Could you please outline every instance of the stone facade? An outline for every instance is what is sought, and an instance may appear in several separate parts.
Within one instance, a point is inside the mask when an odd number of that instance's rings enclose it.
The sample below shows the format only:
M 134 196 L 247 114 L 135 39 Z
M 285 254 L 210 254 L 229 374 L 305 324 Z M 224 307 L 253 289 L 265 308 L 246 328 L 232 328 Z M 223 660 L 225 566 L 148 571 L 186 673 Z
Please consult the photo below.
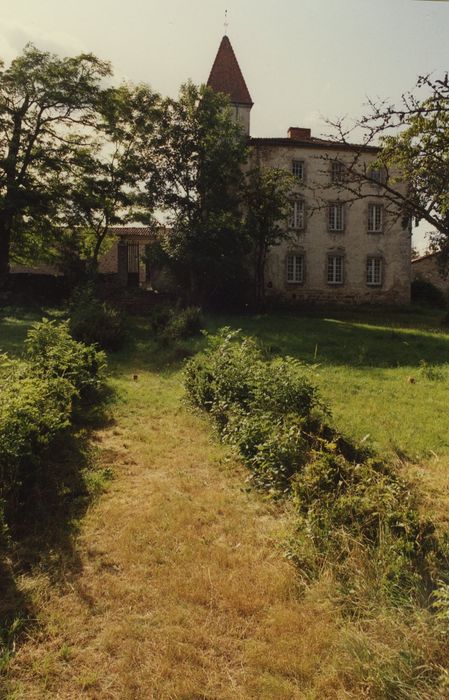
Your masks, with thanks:
M 98 270 L 101 275 L 116 275 L 121 286 L 128 286 L 133 274 L 133 286 L 147 287 L 149 283 L 149 271 L 145 261 L 146 246 L 153 241 L 156 233 L 147 227 L 113 227 L 110 232 L 108 241 L 99 259 Z M 56 265 L 40 264 L 34 266 L 27 266 L 16 264 L 11 264 L 11 273 L 26 273 L 58 276 L 62 274 Z
M 429 282 L 442 291 L 446 296 L 449 292 L 449 280 L 448 276 L 444 274 L 440 267 L 437 253 L 429 254 L 412 261 L 412 280 L 422 279 Z
M 411 266 L 411 228 L 403 227 L 400 217 L 388 213 L 378 185 L 369 183 L 364 185 L 359 200 L 344 205 L 343 213 L 337 214 L 345 220 L 338 231 L 330 231 L 328 204 L 341 204 L 347 194 L 341 186 L 332 185 L 331 173 L 332 161 L 349 165 L 356 152 L 366 166 L 376 157 L 377 149 L 340 144 L 313 137 L 309 128 L 290 127 L 287 138 L 250 138 L 250 113 L 253 103 L 228 37 L 222 39 L 207 85 L 220 92 L 227 94 L 235 110 L 236 120 L 242 122 L 252 150 L 251 166 L 285 169 L 298 177 L 298 186 L 292 194 L 305 209 L 295 209 L 296 220 L 289 231 L 289 240 L 270 250 L 265 277 L 267 294 L 294 302 L 373 303 L 397 305 L 410 304 Z M 374 207 L 381 210 L 375 226 L 369 225 Z
M 375 303 L 405 305 L 410 303 L 411 260 L 411 233 L 409 227 L 404 228 L 400 218 L 389 213 L 382 206 L 382 222 L 377 233 L 369 232 L 368 209 L 371 204 L 379 205 L 379 186 L 366 184 L 364 196 L 357 201 L 343 204 L 341 231 L 329 231 L 329 210 L 326 201 L 333 204 L 345 199 L 345 191 L 331 181 L 331 164 L 334 160 L 344 165 L 351 156 L 343 149 L 330 151 L 325 147 L 312 142 L 306 147 L 302 141 L 291 138 L 278 140 L 283 144 L 273 144 L 274 140 L 253 139 L 256 159 L 261 167 L 280 168 L 292 172 L 294 162 L 303 164 L 303 180 L 293 193 L 304 205 L 303 226 L 289 229 L 289 239 L 270 251 L 266 271 L 267 294 L 278 296 L 290 301 L 333 303 Z M 301 281 L 293 281 L 288 269 L 289 255 L 301 258 Z M 330 258 L 341 258 L 342 275 L 337 281 L 329 281 Z M 375 280 L 369 267 L 377 265 Z M 367 153 L 364 157 L 367 163 L 375 157 Z

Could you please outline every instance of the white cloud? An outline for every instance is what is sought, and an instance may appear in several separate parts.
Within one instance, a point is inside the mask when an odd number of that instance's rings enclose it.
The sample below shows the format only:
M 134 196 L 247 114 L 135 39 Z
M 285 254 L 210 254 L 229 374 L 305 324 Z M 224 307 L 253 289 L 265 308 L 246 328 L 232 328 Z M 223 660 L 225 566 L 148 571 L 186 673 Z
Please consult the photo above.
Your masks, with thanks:
M 4 60 L 7 64 L 14 58 L 21 53 L 25 45 L 30 42 L 34 44 L 37 48 L 64 56 L 79 54 L 88 50 L 78 38 L 64 32 L 52 32 L 44 29 L 34 24 L 24 24 L 0 18 L 0 58 Z

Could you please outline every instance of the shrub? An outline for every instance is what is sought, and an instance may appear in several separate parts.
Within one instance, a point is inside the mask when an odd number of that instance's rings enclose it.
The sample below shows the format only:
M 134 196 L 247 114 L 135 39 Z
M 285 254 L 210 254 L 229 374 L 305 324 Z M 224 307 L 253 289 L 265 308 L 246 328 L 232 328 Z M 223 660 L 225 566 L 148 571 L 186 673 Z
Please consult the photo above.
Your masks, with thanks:
M 225 328 L 214 338 L 209 338 L 209 346 L 204 353 L 193 358 L 185 367 L 185 384 L 190 401 L 196 406 L 211 413 L 223 439 L 237 448 L 254 474 L 254 479 L 260 484 L 284 491 L 290 478 L 303 463 L 311 446 L 308 430 L 312 424 L 321 425 L 321 420 L 325 413 L 305 367 L 291 358 L 265 360 L 263 349 L 251 338 L 240 338 L 239 333 Z
M 181 340 L 196 336 L 200 334 L 202 326 L 201 311 L 198 307 L 191 306 L 178 311 L 174 311 L 171 316 L 165 329 L 165 336 L 173 340 Z
M 301 530 L 311 541 L 322 565 L 326 559 L 341 562 L 351 554 L 352 544 L 370 554 L 372 564 L 382 562 L 382 586 L 386 594 L 396 596 L 398 591 L 407 597 L 424 593 L 435 577 L 435 561 L 444 553 L 436 536 L 433 524 L 419 516 L 414 497 L 408 484 L 402 480 L 394 470 L 380 461 L 369 459 L 362 463 L 352 463 L 340 455 L 323 453 L 306 465 L 302 473 L 296 475 L 293 485 L 293 494 Z M 306 567 L 311 565 L 303 555 L 300 564 Z
M 104 379 L 106 364 L 105 354 L 92 345 L 86 345 L 73 339 L 69 332 L 68 322 L 59 323 L 45 319 L 32 325 L 25 341 L 25 358 L 32 366 L 34 373 L 41 377 L 50 378 L 62 378 L 70 382 L 78 395 L 83 396 L 90 391 L 99 389 Z
M 10 362 L 6 372 L 2 374 L 2 383 L 0 395 L 0 499 L 5 499 L 23 480 L 33 474 L 39 464 L 42 454 L 57 434 L 69 426 L 73 400 L 76 390 L 69 380 L 60 376 L 44 376 L 34 373 L 34 369 L 21 362 Z
M 173 313 L 173 309 L 167 305 L 161 305 L 157 306 L 152 310 L 150 318 L 150 325 L 152 332 L 156 335 L 162 334 L 164 330 L 168 324 L 171 317 Z
M 227 437 L 232 436 L 231 443 L 236 445 L 240 453 L 253 473 L 253 481 L 259 487 L 267 488 L 275 494 L 288 492 L 292 476 L 303 468 L 309 453 L 309 443 L 304 431 L 304 421 L 297 416 L 286 416 L 282 418 L 274 419 L 272 415 L 265 413 L 251 415 L 247 415 L 241 420 L 231 420 L 228 424 L 225 433 Z
M 187 339 L 200 334 L 202 326 L 201 310 L 197 307 L 192 306 L 181 309 L 174 309 L 168 306 L 160 306 L 155 309 L 151 316 L 150 323 L 153 333 L 165 344 Z
M 426 597 L 447 568 L 449 550 L 446 544 L 437 537 L 432 523 L 420 517 L 411 488 L 389 464 L 356 447 L 329 424 L 330 414 L 310 379 L 311 371 L 291 358 L 268 359 L 256 341 L 225 328 L 214 338 L 210 338 L 207 349 L 188 363 L 185 370 L 185 386 L 192 405 L 210 413 L 223 440 L 235 446 L 252 473 L 256 484 L 275 493 L 290 494 L 297 516 L 297 533 L 289 548 L 289 555 L 309 577 L 318 576 L 325 566 L 331 566 L 343 592 L 351 598 L 355 580 L 374 581 L 374 594 L 397 603 Z
M 92 287 L 78 289 L 73 295 L 71 301 L 69 326 L 72 336 L 77 340 L 87 344 L 97 344 L 105 350 L 118 350 L 124 342 L 125 334 L 125 327 L 123 314 L 119 310 L 96 298 Z

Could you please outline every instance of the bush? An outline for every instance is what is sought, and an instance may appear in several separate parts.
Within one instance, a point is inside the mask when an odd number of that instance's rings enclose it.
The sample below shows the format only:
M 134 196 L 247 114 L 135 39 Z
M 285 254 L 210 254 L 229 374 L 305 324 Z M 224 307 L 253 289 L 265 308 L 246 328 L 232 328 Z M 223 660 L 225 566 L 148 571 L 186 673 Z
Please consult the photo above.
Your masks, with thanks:
M 152 331 L 163 344 L 167 344 L 178 341 L 187 339 L 199 335 L 201 331 L 202 325 L 201 310 L 197 307 L 191 306 L 184 309 L 174 309 L 168 306 L 160 306 L 155 309 L 151 316 L 150 323 Z
M 201 311 L 198 307 L 191 306 L 184 309 L 173 312 L 169 319 L 166 327 L 164 333 L 166 337 L 172 340 L 181 340 L 196 336 L 200 334 L 202 326 Z
M 444 309 L 447 305 L 448 300 L 446 295 L 437 287 L 428 280 L 417 278 L 411 282 L 411 298 L 413 303 L 430 305 L 435 307 Z
M 86 346 L 70 337 L 67 323 L 44 320 L 30 327 L 25 344 L 24 360 L 10 360 L 6 355 L 0 356 L 0 547 L 5 545 L 7 513 L 11 514 L 17 508 L 16 495 L 30 493 L 30 486 L 39 476 L 49 448 L 60 434 L 71 426 L 73 405 L 100 388 L 103 381 L 106 366 L 104 353 L 91 346 Z
M 150 317 L 150 327 L 154 335 L 158 335 L 162 334 L 168 324 L 171 317 L 173 313 L 173 309 L 167 305 L 161 305 L 155 307 L 152 311 Z
M 207 349 L 188 363 L 185 370 L 185 387 L 190 401 L 195 406 L 210 413 L 222 439 L 235 447 L 253 475 L 254 482 L 272 493 L 291 495 L 297 516 L 297 537 L 289 546 L 289 555 L 310 578 L 320 574 L 325 566 L 331 566 L 343 592 L 351 593 L 355 579 L 364 576 L 375 582 L 375 594 L 395 603 L 425 598 L 440 578 L 447 578 L 448 546 L 437 538 L 432 522 L 420 517 L 410 485 L 403 481 L 391 466 L 357 447 L 341 435 L 329 424 L 330 412 L 323 404 L 310 378 L 312 371 L 291 358 L 269 359 L 256 341 L 225 328 L 215 338 L 210 338 Z
M 32 325 L 28 333 L 25 343 L 25 358 L 32 366 L 33 372 L 42 378 L 63 378 L 71 383 L 77 395 L 82 396 L 93 390 L 98 390 L 103 382 L 106 366 L 105 354 L 92 345 L 86 345 L 73 339 L 70 334 L 68 322 L 59 323 L 45 319 Z
M 263 357 L 254 339 L 244 339 L 239 343 L 235 342 L 239 336 L 238 332 L 232 331 L 228 328 L 224 328 L 215 338 L 209 337 L 209 346 L 204 353 L 198 355 L 187 364 L 184 377 L 186 390 L 190 400 L 197 407 L 207 411 L 213 411 L 217 420 L 223 406 L 225 410 L 232 407 L 248 408 L 253 397 L 254 381 L 254 369 Z
M 119 310 L 96 298 L 92 287 L 87 287 L 78 290 L 73 294 L 70 306 L 70 316 L 69 325 L 72 336 L 77 340 L 87 344 L 97 344 L 105 350 L 118 350 L 124 342 L 125 334 L 125 327 L 123 314 Z
M 0 393 L 0 495 L 7 493 L 14 485 L 18 478 L 20 466 L 26 463 L 28 469 L 37 463 L 42 452 L 50 443 L 56 434 L 69 426 L 73 398 L 76 390 L 69 380 L 60 376 L 40 376 L 21 363 L 10 363 L 8 372 L 2 379 L 2 389 Z

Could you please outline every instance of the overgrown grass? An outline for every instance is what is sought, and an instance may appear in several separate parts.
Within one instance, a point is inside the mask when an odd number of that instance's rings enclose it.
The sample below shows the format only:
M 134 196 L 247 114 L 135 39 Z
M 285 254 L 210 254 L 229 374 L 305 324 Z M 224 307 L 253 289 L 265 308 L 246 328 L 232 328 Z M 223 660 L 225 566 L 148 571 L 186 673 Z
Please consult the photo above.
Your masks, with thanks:
M 247 489 L 243 472 L 222 446 L 214 444 L 205 421 L 188 413 L 182 405 L 181 372 L 184 358 L 203 348 L 202 338 L 162 347 L 154 338 L 147 319 L 132 319 L 132 334 L 125 348 L 110 358 L 116 424 L 97 432 L 91 447 L 105 479 L 116 476 L 108 492 L 82 521 L 88 500 L 74 517 L 77 526 L 60 530 L 57 518 L 49 523 L 45 557 L 39 551 L 39 540 L 31 542 L 16 594 L 25 597 L 37 627 L 13 659 L 3 692 L 7 700 L 78 697 L 125 700 L 138 697 L 179 698 L 302 700 L 398 700 L 443 700 L 431 692 L 425 659 L 435 656 L 445 637 L 432 640 L 425 636 L 426 616 L 371 614 L 368 609 L 351 618 L 344 614 L 331 575 L 321 579 L 299 598 L 296 580 L 277 545 L 290 527 L 290 515 Z M 392 455 L 420 457 L 410 468 L 425 496 L 422 508 L 444 519 L 449 511 L 449 450 L 446 445 L 447 367 L 449 335 L 439 327 L 439 313 L 387 314 L 370 310 L 367 314 L 342 311 L 305 316 L 298 313 L 206 318 L 209 331 L 227 324 L 261 338 L 275 351 L 319 364 L 316 379 L 340 429 L 366 443 Z M 35 318 L 14 317 L 14 311 L 0 321 L 0 350 L 19 351 L 28 323 Z M 61 544 L 51 540 L 50 532 L 61 534 Z M 6 629 L 9 647 L 16 632 Z M 73 533 L 79 528 L 79 538 L 73 547 Z
M 0 671 L 7 668 L 17 644 L 17 637 L 29 629 L 36 614 L 32 598 L 20 585 L 24 571 L 46 572 L 55 582 L 66 567 L 76 566 L 73 539 L 78 524 L 88 505 L 103 489 L 109 475 L 97 462 L 91 442 L 90 424 L 105 420 L 104 399 L 106 390 L 104 383 L 105 358 L 103 354 L 74 341 L 69 335 L 66 324 L 46 321 L 37 324 L 35 314 L 25 314 L 18 319 L 8 313 L 0 321 L 0 338 L 10 354 L 0 356 L 0 510 L 4 516 L 4 537 L 0 545 Z
M 449 400 L 449 333 L 440 324 L 441 312 L 424 311 L 412 313 L 387 313 L 370 309 L 365 312 L 343 310 L 308 316 L 291 313 L 256 316 L 231 316 L 210 318 L 208 328 L 212 331 L 222 325 L 240 328 L 247 334 L 259 337 L 271 350 L 319 365 L 316 380 L 325 401 L 331 406 L 335 424 L 339 429 L 378 451 L 415 461 L 437 454 L 449 454 L 449 432 L 447 428 L 447 407 Z

